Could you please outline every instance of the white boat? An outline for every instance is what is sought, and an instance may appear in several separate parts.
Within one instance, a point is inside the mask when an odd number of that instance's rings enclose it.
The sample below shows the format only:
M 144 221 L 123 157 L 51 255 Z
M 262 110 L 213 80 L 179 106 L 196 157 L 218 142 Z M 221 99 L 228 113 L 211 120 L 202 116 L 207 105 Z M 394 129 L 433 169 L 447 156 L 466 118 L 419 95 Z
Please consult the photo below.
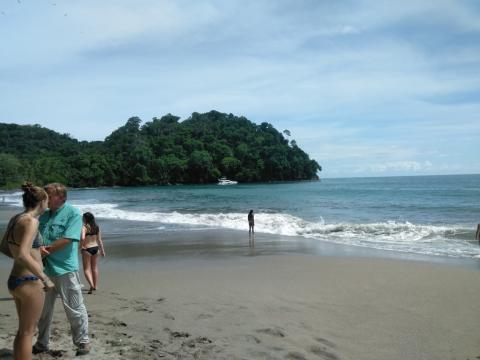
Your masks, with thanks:
M 238 184 L 238 182 L 233 180 L 229 180 L 225 177 L 223 177 L 218 180 L 218 185 L 233 185 Z

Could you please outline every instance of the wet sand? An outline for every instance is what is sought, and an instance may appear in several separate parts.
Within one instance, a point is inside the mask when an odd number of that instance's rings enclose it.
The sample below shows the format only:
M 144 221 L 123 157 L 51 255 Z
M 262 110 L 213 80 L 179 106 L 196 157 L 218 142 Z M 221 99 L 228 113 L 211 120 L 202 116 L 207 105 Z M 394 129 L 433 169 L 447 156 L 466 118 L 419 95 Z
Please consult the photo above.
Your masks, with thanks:
M 239 246 L 246 255 L 220 256 L 211 249 L 192 247 L 193 243 L 204 244 L 203 240 L 192 235 L 191 246 L 182 251 L 167 252 L 157 256 L 147 256 L 141 251 L 131 255 L 133 238 L 116 240 L 118 245 L 110 246 L 111 257 L 101 261 L 101 286 L 95 294 L 84 296 L 89 313 L 93 350 L 86 358 L 97 359 L 364 359 L 475 359 L 480 357 L 480 318 L 478 308 L 480 301 L 480 271 L 472 267 L 390 259 L 309 255 L 288 251 L 248 256 L 249 246 Z M 9 296 L 5 285 L 0 290 L 0 359 L 9 359 L 16 323 L 14 305 Z M 57 302 L 54 319 L 52 346 L 64 358 L 74 358 L 74 350 L 62 306 Z M 0 262 L 0 276 L 6 280 L 8 273 L 8 260 Z M 175 239 L 162 239 L 173 246 Z M 48 354 L 35 359 L 52 359 Z M 145 250 L 151 254 L 152 247 Z

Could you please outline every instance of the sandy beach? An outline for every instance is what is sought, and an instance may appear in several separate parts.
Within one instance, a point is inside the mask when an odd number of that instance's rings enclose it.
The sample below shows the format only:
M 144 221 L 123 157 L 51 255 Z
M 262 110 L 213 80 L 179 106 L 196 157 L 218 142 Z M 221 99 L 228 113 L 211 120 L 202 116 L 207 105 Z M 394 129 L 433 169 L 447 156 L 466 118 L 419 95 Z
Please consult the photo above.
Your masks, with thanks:
M 101 288 L 93 295 L 84 294 L 89 316 L 93 350 L 86 358 L 99 359 L 363 359 L 480 359 L 480 318 L 478 308 L 480 301 L 480 282 L 478 268 L 453 265 L 379 258 L 311 255 L 289 252 L 281 254 L 218 257 L 196 256 L 194 251 L 191 256 L 143 257 L 122 257 L 114 255 L 101 263 Z M 16 323 L 14 305 L 4 285 L 0 291 L 0 359 L 9 359 Z M 61 303 L 56 303 L 52 347 L 57 354 L 36 356 L 35 359 L 51 359 L 55 355 L 70 358 L 74 357 L 74 351 Z M 1 277 L 7 279 L 9 262 L 2 259 L 0 266 Z

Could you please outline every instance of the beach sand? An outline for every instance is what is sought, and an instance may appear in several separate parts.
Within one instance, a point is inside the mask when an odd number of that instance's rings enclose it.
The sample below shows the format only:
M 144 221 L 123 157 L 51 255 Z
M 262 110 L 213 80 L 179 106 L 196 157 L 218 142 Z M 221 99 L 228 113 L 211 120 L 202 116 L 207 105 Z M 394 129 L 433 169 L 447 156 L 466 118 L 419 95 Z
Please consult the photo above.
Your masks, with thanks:
M 249 257 L 248 242 L 243 256 L 197 256 L 198 247 L 188 251 L 189 255 L 120 257 L 119 250 L 128 244 L 120 242 L 119 247 L 111 247 L 112 256 L 101 263 L 101 287 L 94 295 L 83 295 L 89 314 L 93 350 L 85 359 L 349 359 L 381 360 L 390 359 L 480 359 L 480 273 L 477 268 L 423 262 L 363 257 L 324 256 L 287 252 Z M 13 302 L 8 293 L 5 285 L 0 289 L 0 359 L 12 359 L 10 351 L 17 323 Z M 74 350 L 62 305 L 58 300 L 55 312 L 51 346 L 65 358 L 74 358 Z M 8 260 L 0 262 L 0 275 L 5 280 L 9 270 Z M 52 359 L 51 355 L 37 355 L 33 359 Z

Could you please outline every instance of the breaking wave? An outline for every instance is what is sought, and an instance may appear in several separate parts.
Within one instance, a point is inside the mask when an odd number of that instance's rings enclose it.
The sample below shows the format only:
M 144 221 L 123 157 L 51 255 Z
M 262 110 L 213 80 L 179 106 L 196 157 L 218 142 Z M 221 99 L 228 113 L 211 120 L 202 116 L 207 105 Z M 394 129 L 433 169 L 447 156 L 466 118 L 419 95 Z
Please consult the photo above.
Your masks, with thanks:
M 477 242 L 473 241 L 473 230 L 461 225 L 424 225 L 405 222 L 392 221 L 365 223 L 351 223 L 347 222 L 327 223 L 321 217 L 316 221 L 310 221 L 285 213 L 256 213 L 255 218 L 255 229 L 257 233 L 266 233 L 287 236 L 298 236 L 341 244 L 371 248 L 428 255 L 447 256 L 471 258 L 480 258 L 480 249 Z M 192 229 L 205 228 L 220 228 L 238 230 L 245 230 L 247 226 L 246 213 L 192 213 L 170 212 L 146 212 L 120 209 L 117 204 L 105 203 L 97 203 L 93 200 L 74 204 L 83 212 L 91 210 L 98 218 L 150 222 L 156 224 L 156 229 L 163 229 L 167 226 Z M 21 198 L 22 192 L 0 194 L 0 199 L 3 203 L 14 206 L 22 206 Z
M 480 250 L 477 244 L 471 241 L 472 236 L 471 229 L 460 226 L 419 225 L 408 222 L 399 222 L 393 221 L 369 223 L 338 223 L 328 224 L 321 218 L 317 221 L 308 221 L 292 215 L 283 213 L 256 213 L 255 218 L 255 226 L 256 232 L 288 236 L 299 236 L 341 244 L 388 250 L 421 254 L 475 258 L 480 255 Z M 90 204 L 88 205 L 76 205 L 83 211 L 91 211 L 101 218 L 122 220 L 154 222 L 160 225 L 174 225 L 198 228 L 220 228 L 238 230 L 245 230 L 247 221 L 245 213 L 212 213 L 144 212 L 119 209 L 116 204 Z

